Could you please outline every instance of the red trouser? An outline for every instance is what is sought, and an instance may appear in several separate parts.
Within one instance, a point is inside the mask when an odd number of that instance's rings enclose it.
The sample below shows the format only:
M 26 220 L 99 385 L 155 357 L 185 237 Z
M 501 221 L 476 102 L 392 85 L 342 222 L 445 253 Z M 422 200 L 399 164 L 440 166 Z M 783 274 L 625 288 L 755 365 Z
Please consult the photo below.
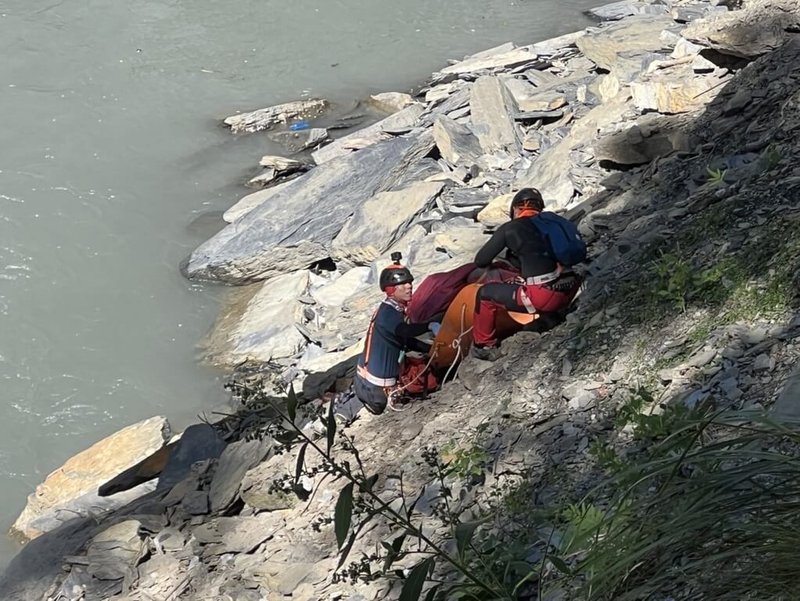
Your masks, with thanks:
M 580 278 L 574 277 L 574 285 L 560 286 L 561 290 L 550 289 L 550 284 L 540 285 L 526 284 L 492 283 L 481 286 L 477 293 L 473 326 L 473 339 L 476 345 L 492 347 L 497 345 L 497 337 L 495 325 L 496 312 L 500 307 L 516 312 L 529 312 L 523 299 L 523 294 L 538 313 L 556 312 L 567 307 L 577 292 L 580 286 Z

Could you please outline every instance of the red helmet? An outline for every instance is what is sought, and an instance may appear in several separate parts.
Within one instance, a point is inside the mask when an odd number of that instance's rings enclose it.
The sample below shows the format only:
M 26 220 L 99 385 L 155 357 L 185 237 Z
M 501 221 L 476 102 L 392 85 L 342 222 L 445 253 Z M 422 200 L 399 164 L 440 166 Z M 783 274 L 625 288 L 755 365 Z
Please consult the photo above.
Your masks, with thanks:
M 538 212 L 544 211 L 545 205 L 541 194 L 536 188 L 523 188 L 516 193 L 512 200 L 509 211 L 509 217 L 514 220 L 514 211 L 517 209 L 525 209 Z
M 413 276 L 408 268 L 400 264 L 402 257 L 401 253 L 397 252 L 391 255 L 393 263 L 388 266 L 381 271 L 379 279 L 379 284 L 382 291 L 386 291 L 387 288 L 413 282 Z

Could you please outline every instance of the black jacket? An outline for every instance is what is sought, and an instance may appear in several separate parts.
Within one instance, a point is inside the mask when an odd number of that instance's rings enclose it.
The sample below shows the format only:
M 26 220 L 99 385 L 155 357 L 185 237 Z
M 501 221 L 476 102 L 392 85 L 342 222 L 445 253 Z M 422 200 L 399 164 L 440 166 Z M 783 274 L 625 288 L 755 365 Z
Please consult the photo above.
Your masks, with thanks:
M 497 256 L 505 249 L 510 262 L 519 268 L 522 276 L 526 278 L 553 272 L 557 267 L 556 261 L 548 256 L 546 242 L 528 217 L 522 217 L 505 223 L 498 228 L 492 236 L 477 253 L 474 262 L 477 266 L 483 268 L 488 267 Z

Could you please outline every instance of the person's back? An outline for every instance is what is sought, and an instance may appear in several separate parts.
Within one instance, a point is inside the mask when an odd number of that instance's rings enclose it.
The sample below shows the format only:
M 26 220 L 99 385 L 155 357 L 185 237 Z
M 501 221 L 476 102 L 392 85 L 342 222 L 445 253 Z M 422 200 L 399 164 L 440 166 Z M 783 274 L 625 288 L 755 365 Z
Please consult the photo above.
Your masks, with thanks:
M 496 256 L 505 248 L 512 253 L 515 258 L 522 277 L 536 276 L 554 271 L 557 266 L 556 261 L 549 256 L 547 244 L 538 230 L 531 222 L 531 217 L 523 217 L 512 220 L 501 225 L 495 232 L 489 242 L 480 249 L 475 259 L 475 264 L 479 267 L 488 267 Z
M 544 210 L 544 202 L 538 189 L 526 188 L 519 191 L 513 198 L 510 209 L 510 221 L 500 226 L 477 254 L 474 263 L 480 267 L 488 267 L 497 255 L 506 249 L 519 261 L 520 279 L 519 283 L 492 283 L 481 286 L 477 292 L 473 328 L 473 355 L 479 359 L 494 360 L 499 356 L 498 341 L 495 325 L 497 309 L 543 315 L 554 318 L 569 305 L 580 287 L 580 278 L 570 271 L 563 269 L 554 258 L 549 244 L 532 220 Z M 557 319 L 548 319 L 548 323 L 557 323 Z

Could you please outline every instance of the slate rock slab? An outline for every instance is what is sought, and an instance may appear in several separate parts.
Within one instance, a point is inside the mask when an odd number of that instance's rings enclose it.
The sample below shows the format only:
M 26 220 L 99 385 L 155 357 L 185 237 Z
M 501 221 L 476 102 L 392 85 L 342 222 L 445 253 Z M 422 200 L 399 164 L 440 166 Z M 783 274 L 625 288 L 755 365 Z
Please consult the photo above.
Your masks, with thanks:
M 189 278 L 219 280 L 229 283 L 241 284 L 300 269 L 329 256 L 329 244 L 356 208 L 381 189 L 388 189 L 387 172 L 400 162 L 413 143 L 413 139 L 401 137 L 380 142 L 362 150 L 333 159 L 286 184 L 265 202 L 237 220 L 194 251 L 191 255 L 185 269 Z
M 272 447 L 272 442 L 268 440 L 242 440 L 231 444 L 226 448 L 219 460 L 209 492 L 210 507 L 212 512 L 217 512 L 225 509 L 235 500 L 238 495 L 242 480 L 247 471 L 259 463 L 267 457 Z

